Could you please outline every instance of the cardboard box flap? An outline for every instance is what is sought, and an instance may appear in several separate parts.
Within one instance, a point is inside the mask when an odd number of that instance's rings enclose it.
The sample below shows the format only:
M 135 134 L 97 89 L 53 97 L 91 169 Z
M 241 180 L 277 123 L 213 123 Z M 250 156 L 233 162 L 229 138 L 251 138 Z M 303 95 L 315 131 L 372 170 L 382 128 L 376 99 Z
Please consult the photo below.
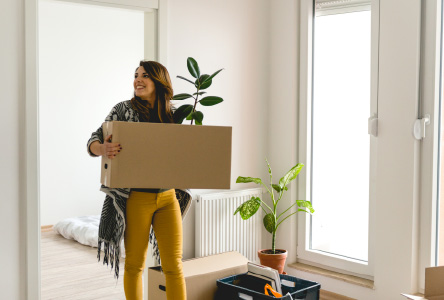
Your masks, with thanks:
M 443 282 L 444 274 L 444 266 L 439 266 L 441 267 L 434 267 L 426 268 L 425 273 L 425 298 L 430 299 L 439 299 L 437 298 L 431 298 L 441 296 L 443 300 L 444 298 L 444 286 Z
M 191 259 L 183 261 L 183 265 L 184 275 L 187 277 L 203 274 L 212 273 L 221 270 L 236 267 L 242 265 L 247 265 L 248 259 L 241 254 L 235 251 L 231 252 L 227 252 L 210 256 L 198 258 Z
M 247 272 L 247 268 L 248 259 L 237 252 L 228 252 L 204 257 L 190 259 L 183 261 L 183 271 L 187 288 L 187 299 L 190 300 L 214 299 L 217 289 L 217 279 L 223 278 L 230 276 Z M 165 275 L 161 272 L 160 267 L 152 267 L 148 269 L 148 300 L 166 300 L 166 280 Z

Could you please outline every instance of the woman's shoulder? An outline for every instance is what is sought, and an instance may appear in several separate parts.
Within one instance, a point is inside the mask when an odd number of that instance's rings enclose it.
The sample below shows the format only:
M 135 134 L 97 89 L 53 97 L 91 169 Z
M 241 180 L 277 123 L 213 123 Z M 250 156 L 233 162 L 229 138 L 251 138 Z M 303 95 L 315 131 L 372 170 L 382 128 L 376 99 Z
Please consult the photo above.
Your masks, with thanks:
M 123 121 L 135 121 L 136 119 L 136 114 L 131 103 L 131 100 L 126 100 L 118 103 L 113 107 L 112 111 L 118 116 L 116 120 Z
M 123 112 L 127 110 L 132 110 L 131 100 L 125 100 L 120 102 L 115 105 L 114 104 L 113 110 L 120 111 L 118 112 Z
M 118 103 L 113 107 L 113 111 L 117 112 L 118 114 L 122 116 L 126 114 L 131 113 L 131 115 L 134 111 L 133 106 L 132 108 L 131 100 L 126 100 Z

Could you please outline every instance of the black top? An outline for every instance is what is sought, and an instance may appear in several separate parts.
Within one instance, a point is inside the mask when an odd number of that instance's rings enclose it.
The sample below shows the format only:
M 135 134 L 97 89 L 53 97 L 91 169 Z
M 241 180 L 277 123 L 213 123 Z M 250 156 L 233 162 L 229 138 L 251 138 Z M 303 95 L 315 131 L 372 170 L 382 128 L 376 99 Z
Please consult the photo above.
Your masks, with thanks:
M 158 114 L 158 109 L 157 100 L 153 108 L 149 108 L 148 106 L 149 115 L 149 119 L 145 119 L 147 118 L 142 114 L 139 114 L 139 121 L 142 122 L 161 123 L 161 121 Z M 145 106 L 147 106 L 148 102 L 148 100 L 137 100 L 140 102 Z

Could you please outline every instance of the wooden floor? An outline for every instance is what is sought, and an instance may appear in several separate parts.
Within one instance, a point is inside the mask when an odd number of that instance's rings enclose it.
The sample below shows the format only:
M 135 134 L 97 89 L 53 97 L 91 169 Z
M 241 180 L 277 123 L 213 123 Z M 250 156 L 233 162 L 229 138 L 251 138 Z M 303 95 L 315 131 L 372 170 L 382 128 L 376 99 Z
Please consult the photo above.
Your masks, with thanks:
M 41 240 L 41 300 L 66 300 L 70 299 L 75 300 L 85 300 L 89 299 L 102 300 L 125 300 L 123 287 L 124 259 L 121 257 L 119 278 L 116 286 L 116 281 L 114 278 L 114 269 L 110 273 L 110 266 L 102 265 L 102 260 L 103 256 L 101 256 L 101 262 L 97 262 L 97 248 L 83 245 L 73 240 L 68 240 L 50 229 L 42 231 Z
M 119 279 L 116 286 L 116 281 L 114 278 L 114 269 L 110 273 L 110 268 L 97 261 L 97 248 L 83 245 L 73 240 L 69 240 L 52 231 L 51 227 L 42 230 L 41 237 L 41 300 L 125 300 L 123 286 L 124 258 L 121 258 Z M 321 290 L 320 300 L 344 300 L 353 299 L 344 296 Z

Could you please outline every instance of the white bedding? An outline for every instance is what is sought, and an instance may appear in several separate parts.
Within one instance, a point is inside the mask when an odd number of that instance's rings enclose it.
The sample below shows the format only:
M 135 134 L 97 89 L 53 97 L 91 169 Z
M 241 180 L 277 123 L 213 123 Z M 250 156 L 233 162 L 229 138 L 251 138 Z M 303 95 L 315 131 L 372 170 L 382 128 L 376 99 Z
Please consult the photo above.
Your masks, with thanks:
M 89 216 L 84 216 L 72 218 L 68 218 L 61 221 L 54 225 L 53 230 L 68 239 L 73 239 L 84 245 L 87 245 L 93 247 L 98 247 L 98 232 L 100 217 L 100 215 L 93 215 Z M 122 257 L 126 257 L 125 256 L 124 242 L 122 238 L 121 245 L 121 251 Z

